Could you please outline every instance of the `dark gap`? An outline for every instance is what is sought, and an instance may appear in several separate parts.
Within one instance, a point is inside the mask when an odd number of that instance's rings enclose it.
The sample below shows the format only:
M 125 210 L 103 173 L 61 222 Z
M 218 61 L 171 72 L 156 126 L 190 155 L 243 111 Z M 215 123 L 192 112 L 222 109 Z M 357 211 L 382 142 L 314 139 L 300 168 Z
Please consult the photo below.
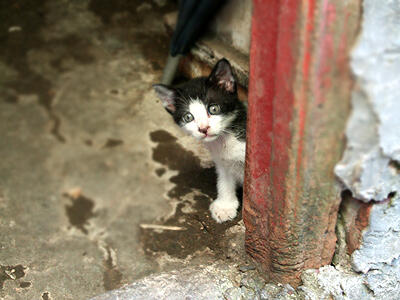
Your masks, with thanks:
M 353 196 L 351 191 L 348 189 L 346 189 L 342 191 L 341 194 L 341 199 L 344 200 L 349 198 L 353 198 L 351 197 Z
M 391 160 L 389 163 L 389 167 L 390 167 L 396 170 L 397 173 L 400 173 L 400 162 L 399 162 L 395 160 Z

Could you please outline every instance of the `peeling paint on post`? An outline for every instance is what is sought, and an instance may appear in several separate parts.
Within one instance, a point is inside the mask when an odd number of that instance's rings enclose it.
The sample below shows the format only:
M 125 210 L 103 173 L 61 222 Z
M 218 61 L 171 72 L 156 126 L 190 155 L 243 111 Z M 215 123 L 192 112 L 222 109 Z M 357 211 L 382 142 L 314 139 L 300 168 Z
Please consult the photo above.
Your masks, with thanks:
M 303 269 L 316 268 L 331 262 L 336 243 L 335 226 L 340 197 L 335 187 L 334 166 L 341 156 L 343 148 L 345 121 L 348 115 L 352 82 L 348 64 L 348 55 L 358 30 L 360 11 L 360 0 L 343 1 L 339 0 L 270 1 L 254 0 L 253 5 L 252 42 L 250 56 L 249 114 L 247 150 L 247 162 L 244 195 L 243 216 L 246 227 L 246 250 L 257 262 L 268 279 L 276 282 L 289 283 L 296 286 L 300 283 L 300 276 Z

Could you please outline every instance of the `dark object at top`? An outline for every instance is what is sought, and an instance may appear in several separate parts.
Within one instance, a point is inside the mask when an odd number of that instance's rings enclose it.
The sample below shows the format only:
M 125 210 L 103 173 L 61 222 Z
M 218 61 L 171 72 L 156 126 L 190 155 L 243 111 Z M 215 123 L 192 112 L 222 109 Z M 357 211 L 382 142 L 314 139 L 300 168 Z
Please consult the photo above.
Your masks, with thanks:
M 192 45 L 196 40 L 204 31 L 207 27 L 208 22 L 216 13 L 223 4 L 224 4 L 225 0 L 181 0 L 179 6 L 179 12 L 177 24 L 173 35 L 170 47 L 170 52 L 173 57 L 179 54 L 186 54 Z

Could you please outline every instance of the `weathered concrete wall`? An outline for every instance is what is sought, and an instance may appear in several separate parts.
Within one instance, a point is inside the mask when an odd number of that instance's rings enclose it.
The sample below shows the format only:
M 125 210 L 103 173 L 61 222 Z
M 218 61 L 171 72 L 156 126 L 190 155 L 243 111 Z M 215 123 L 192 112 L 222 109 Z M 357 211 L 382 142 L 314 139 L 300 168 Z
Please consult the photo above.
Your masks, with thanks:
M 362 243 L 359 249 L 354 251 L 352 255 L 352 265 L 354 270 L 362 273 L 365 280 L 365 284 L 373 291 L 377 299 L 400 299 L 400 197 L 396 197 L 390 201 L 374 205 L 371 210 L 369 228 L 364 232 Z
M 252 10 L 252 0 L 228 0 L 222 9 L 218 14 L 216 19 L 211 27 L 212 31 L 217 34 L 218 37 L 244 54 L 249 55 L 250 47 L 250 37 Z

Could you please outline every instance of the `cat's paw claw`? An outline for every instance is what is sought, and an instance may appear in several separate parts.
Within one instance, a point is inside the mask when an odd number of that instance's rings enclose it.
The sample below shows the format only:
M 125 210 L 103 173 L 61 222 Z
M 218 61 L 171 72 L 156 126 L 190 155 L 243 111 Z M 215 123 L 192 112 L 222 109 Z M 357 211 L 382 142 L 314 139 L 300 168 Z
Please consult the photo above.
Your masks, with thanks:
M 234 219 L 236 217 L 237 213 L 238 204 L 237 201 L 215 200 L 210 206 L 211 215 L 214 220 L 218 223 L 221 223 L 230 220 Z

